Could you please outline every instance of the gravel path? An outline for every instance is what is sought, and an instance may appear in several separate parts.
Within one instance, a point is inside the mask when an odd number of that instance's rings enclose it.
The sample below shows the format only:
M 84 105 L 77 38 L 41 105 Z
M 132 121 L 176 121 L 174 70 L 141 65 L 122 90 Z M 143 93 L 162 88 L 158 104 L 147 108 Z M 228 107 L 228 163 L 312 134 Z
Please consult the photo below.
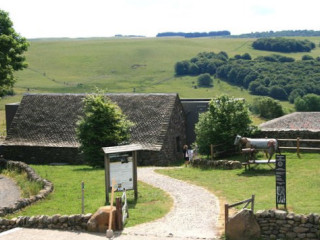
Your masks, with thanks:
M 3 175 L 0 175 L 0 207 L 8 207 L 13 205 L 16 201 L 20 199 L 21 194 L 20 190 L 17 186 L 15 182 L 11 179 Z
M 174 201 L 173 209 L 164 217 L 153 222 L 143 224 L 129 228 L 125 228 L 123 232 L 125 234 L 132 235 L 164 237 L 171 237 L 187 239 L 194 239 L 198 238 L 207 239 L 214 239 L 218 237 L 217 228 L 219 213 L 219 203 L 218 198 L 205 189 L 194 185 L 162 175 L 155 173 L 153 168 L 138 168 L 138 179 L 149 184 L 162 189 L 171 195 Z

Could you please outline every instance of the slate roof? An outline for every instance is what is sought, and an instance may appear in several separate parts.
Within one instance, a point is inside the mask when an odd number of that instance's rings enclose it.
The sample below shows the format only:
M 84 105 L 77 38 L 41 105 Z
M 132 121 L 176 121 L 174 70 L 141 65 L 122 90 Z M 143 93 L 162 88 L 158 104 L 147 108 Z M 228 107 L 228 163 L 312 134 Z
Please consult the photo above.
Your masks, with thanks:
M 86 94 L 28 94 L 23 97 L 19 107 L 8 132 L 4 145 L 33 146 L 64 147 L 78 147 L 79 143 L 76 138 L 75 129 L 77 121 L 82 114 L 83 100 Z M 177 98 L 179 98 L 177 94 L 148 94 L 121 93 L 117 94 L 106 94 L 110 99 L 119 105 L 123 112 L 135 125 L 132 129 L 130 143 L 138 143 L 148 147 L 153 150 L 159 150 L 164 142 L 165 135 L 169 125 L 169 121 Z
M 295 112 L 269 121 L 264 123 L 258 126 L 264 131 L 283 130 L 301 130 L 316 131 L 320 131 L 320 112 Z

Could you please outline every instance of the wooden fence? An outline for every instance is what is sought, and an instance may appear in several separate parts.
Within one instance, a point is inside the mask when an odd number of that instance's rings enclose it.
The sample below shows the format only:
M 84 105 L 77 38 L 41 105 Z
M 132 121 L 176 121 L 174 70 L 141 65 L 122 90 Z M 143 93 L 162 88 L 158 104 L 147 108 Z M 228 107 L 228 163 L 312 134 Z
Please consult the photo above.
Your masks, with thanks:
M 242 209 L 246 208 L 251 202 L 251 211 L 254 212 L 254 203 L 255 195 L 251 195 L 253 196 L 249 199 L 242 201 L 229 205 L 230 204 L 225 204 L 225 233 L 227 229 L 227 225 L 229 218 L 229 208 L 230 208 L 243 204 L 245 204 L 243 208 Z
M 312 143 L 319 143 L 319 146 L 320 146 L 320 140 L 316 139 L 300 139 L 299 137 L 295 139 L 276 139 L 280 142 L 295 142 L 296 140 L 296 146 L 292 147 L 288 147 L 284 146 L 283 147 L 279 146 L 280 150 L 284 149 L 285 150 L 296 150 L 298 157 L 300 157 L 300 150 L 309 151 L 320 151 L 320 147 L 306 147 L 301 147 L 301 143 L 307 143 L 305 142 Z

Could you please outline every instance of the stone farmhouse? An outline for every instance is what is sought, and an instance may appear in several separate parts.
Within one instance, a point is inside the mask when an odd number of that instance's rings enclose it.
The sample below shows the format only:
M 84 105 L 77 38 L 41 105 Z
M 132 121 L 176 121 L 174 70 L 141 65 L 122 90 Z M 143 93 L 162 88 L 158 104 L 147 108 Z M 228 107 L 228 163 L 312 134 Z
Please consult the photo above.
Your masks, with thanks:
M 295 139 L 299 137 L 301 139 L 320 139 L 320 112 L 296 112 L 271 120 L 258 126 L 261 130 L 260 137 L 270 137 L 280 139 Z M 305 147 L 319 147 L 318 143 L 305 142 L 300 144 Z M 291 142 L 281 142 L 282 146 L 287 146 L 289 147 L 294 146 L 295 142 Z
M 82 159 L 78 149 L 79 145 L 75 132 L 76 124 L 82 114 L 83 102 L 86 94 L 28 94 L 23 97 L 20 104 L 8 105 L 7 113 L 8 127 L 7 136 L 2 146 L 2 153 L 6 159 L 10 159 L 32 163 L 57 163 L 61 162 L 68 163 L 82 163 Z M 182 145 L 186 143 L 186 120 L 185 113 L 178 94 L 146 94 L 121 93 L 117 94 L 107 94 L 108 97 L 120 107 L 129 120 L 135 124 L 132 129 L 130 143 L 137 143 L 143 145 L 143 150 L 138 152 L 139 165 L 167 165 L 170 163 L 182 158 Z

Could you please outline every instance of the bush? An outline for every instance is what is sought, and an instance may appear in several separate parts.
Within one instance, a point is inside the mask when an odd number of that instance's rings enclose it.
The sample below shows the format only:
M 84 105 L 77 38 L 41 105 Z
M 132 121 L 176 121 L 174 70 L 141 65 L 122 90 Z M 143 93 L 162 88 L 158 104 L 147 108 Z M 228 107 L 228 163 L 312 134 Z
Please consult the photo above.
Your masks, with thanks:
M 212 87 L 213 85 L 213 80 L 210 75 L 211 74 L 206 73 L 205 74 L 201 74 L 198 78 L 198 86 L 201 87 Z
M 77 136 L 81 145 L 79 149 L 83 151 L 85 160 L 90 166 L 104 166 L 104 157 L 101 149 L 102 147 L 115 146 L 126 142 L 129 138 L 129 130 L 132 125 L 132 123 L 126 119 L 126 117 L 118 106 L 110 100 L 103 94 L 92 94 L 87 96 L 84 100 L 84 116 L 77 124 Z
M 277 101 L 269 97 L 257 97 L 259 98 L 255 98 L 251 107 L 250 106 L 250 110 L 254 113 L 257 114 L 261 117 L 268 119 L 271 119 L 279 117 L 285 114 L 280 103 Z
M 315 94 L 307 94 L 302 97 L 297 97 L 294 102 L 296 110 L 299 111 L 320 111 L 320 96 Z
M 209 105 L 209 109 L 207 112 L 200 114 L 199 120 L 195 127 L 196 139 L 196 144 L 198 145 L 200 153 L 209 155 L 210 151 L 210 144 L 217 145 L 221 145 L 217 147 L 217 151 L 224 152 L 234 148 L 233 144 L 235 136 L 238 134 L 243 135 L 247 135 L 251 133 L 252 129 L 250 125 L 251 123 L 247 106 L 245 104 L 244 100 L 240 100 L 231 98 L 225 95 L 211 101 Z

